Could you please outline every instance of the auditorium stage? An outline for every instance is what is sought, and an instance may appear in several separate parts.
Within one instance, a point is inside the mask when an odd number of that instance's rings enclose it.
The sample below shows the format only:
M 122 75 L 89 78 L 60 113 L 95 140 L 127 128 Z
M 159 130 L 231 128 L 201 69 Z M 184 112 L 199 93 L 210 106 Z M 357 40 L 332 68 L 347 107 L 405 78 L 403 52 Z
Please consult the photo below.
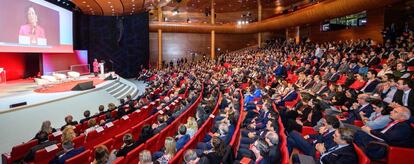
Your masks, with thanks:
M 116 80 L 104 80 L 109 74 L 105 76 L 99 77 L 95 77 L 92 75 L 85 75 L 76 80 L 62 82 L 50 85 L 43 87 L 39 86 L 35 83 L 33 79 L 25 79 L 9 81 L 5 84 L 0 84 L 0 113 L 8 112 L 28 107 L 30 106 L 42 104 L 53 101 L 82 94 L 96 90 L 111 84 L 111 83 L 115 83 Z M 71 89 L 79 83 L 86 82 L 89 81 L 93 81 L 95 88 L 87 90 L 81 91 L 71 91 Z M 10 109 L 10 105 L 14 104 L 24 103 L 25 102 L 28 104 Z

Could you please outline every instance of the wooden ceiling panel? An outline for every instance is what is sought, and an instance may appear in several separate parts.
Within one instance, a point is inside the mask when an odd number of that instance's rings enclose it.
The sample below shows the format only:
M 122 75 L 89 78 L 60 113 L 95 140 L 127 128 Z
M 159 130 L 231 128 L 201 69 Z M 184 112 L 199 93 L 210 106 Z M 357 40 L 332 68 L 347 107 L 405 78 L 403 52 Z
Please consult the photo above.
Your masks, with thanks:
M 72 0 L 73 3 L 78 7 L 79 7 L 84 14 L 93 15 L 103 15 L 103 11 L 99 4 L 94 0 Z
M 123 15 L 124 11 L 122 2 L 119 0 L 95 0 L 100 6 L 102 9 L 104 14 L 102 15 L 106 15 L 108 16 L 113 15 L 111 16 Z
M 121 0 L 122 3 L 124 7 L 124 14 L 122 15 L 132 15 L 138 13 L 140 13 L 144 11 L 144 8 L 145 0 Z

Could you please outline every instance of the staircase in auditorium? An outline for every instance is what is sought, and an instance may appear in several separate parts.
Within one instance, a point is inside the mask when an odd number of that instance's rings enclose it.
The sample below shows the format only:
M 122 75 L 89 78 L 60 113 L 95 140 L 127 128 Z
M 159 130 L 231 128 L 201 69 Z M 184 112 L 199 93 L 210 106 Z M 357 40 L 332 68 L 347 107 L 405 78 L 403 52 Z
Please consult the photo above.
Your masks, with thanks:
M 138 95 L 138 88 L 133 84 L 128 84 L 128 82 L 123 82 L 123 81 L 118 79 L 116 81 L 106 88 L 105 89 L 108 93 L 117 99 L 126 98 L 127 95 L 131 95 L 132 98 L 136 98 Z

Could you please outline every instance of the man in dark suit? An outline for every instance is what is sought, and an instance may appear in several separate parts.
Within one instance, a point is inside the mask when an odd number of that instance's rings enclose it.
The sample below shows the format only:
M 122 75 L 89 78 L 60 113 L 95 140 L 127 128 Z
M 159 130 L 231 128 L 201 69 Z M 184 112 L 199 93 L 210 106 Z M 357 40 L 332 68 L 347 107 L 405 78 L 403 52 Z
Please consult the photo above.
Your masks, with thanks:
M 411 81 L 408 79 L 399 79 L 397 83 L 397 89 L 398 89 L 394 95 L 393 100 L 393 102 L 406 107 L 410 109 L 412 113 L 413 111 L 414 113 L 414 91 L 412 91 L 411 86 Z M 391 104 L 392 107 L 395 104 Z
M 331 83 L 335 83 L 338 79 L 339 81 L 340 75 L 336 67 L 331 67 L 330 72 L 333 74 L 329 77 L 328 81 Z
M 375 77 L 377 76 L 377 72 L 374 70 L 369 70 L 367 74 L 368 81 L 367 82 L 361 90 L 361 92 L 368 93 L 374 92 L 373 91 L 376 89 L 377 85 L 381 82 Z
M 90 115 L 90 111 L 89 110 L 85 110 L 87 111 L 84 111 L 83 116 L 84 114 L 84 118 L 80 120 L 80 124 L 83 124 L 86 120 L 86 122 L 90 119 L 91 119 Z
M 368 148 L 370 147 L 369 143 L 372 141 L 382 141 L 392 146 L 405 147 L 414 147 L 413 141 L 414 135 L 412 129 L 407 121 L 411 117 L 411 113 L 409 109 L 402 106 L 400 106 L 393 109 L 390 114 L 390 117 L 393 121 L 388 124 L 384 129 L 373 130 L 367 126 L 362 126 L 362 131 L 358 131 L 355 136 L 355 143 L 365 149 L 368 156 L 377 159 L 381 159 L 386 154 L 379 153 L 382 151 L 377 151 L 381 148 L 386 149 L 385 147 L 376 148 L 378 150 Z
M 410 67 L 414 66 L 414 54 L 411 50 L 411 52 L 408 52 L 407 56 L 408 58 L 407 62 L 406 60 L 406 64 L 409 68 Z
M 323 143 L 325 147 L 325 149 L 329 149 L 335 146 L 336 146 L 336 144 L 333 139 L 336 129 L 338 129 L 340 125 L 340 123 L 338 119 L 334 116 L 327 116 L 326 118 L 326 122 L 320 129 L 318 134 L 307 135 L 302 137 L 302 136 L 299 132 L 295 131 L 293 131 L 289 132 L 288 139 L 289 150 L 291 153 L 292 147 L 293 147 L 297 148 L 302 151 L 305 155 L 314 156 L 316 151 L 314 148 L 317 143 Z M 312 142 L 309 142 L 308 139 L 312 139 Z
M 267 132 L 267 133 L 265 137 L 265 141 L 268 143 L 269 147 L 268 159 L 267 162 L 270 163 L 280 163 L 281 157 L 281 155 L 278 143 L 279 143 L 279 138 L 277 134 L 277 133 L 271 131 Z
M 132 134 L 128 133 L 123 136 L 123 140 L 124 144 L 122 146 L 116 153 L 116 157 L 126 156 L 128 153 L 129 152 L 138 146 L 137 144 L 138 143 L 134 141 L 133 138 Z
M 66 160 L 67 160 L 85 151 L 85 149 L 86 148 L 82 147 L 75 149 L 74 147 L 74 143 L 71 141 L 67 141 L 63 143 L 62 144 L 63 151 L 59 152 L 49 163 L 50 164 L 64 164 Z
M 38 140 L 39 144 L 31 148 L 30 149 L 28 153 L 26 155 L 24 159 L 25 162 L 28 162 L 33 160 L 35 156 L 36 151 L 43 149 L 45 149 L 44 148 L 57 143 L 56 141 L 50 141 L 48 140 L 48 136 L 47 132 L 42 132 L 44 131 L 40 132 L 39 132 L 37 136 L 38 136 Z
M 378 66 L 379 65 L 381 61 L 379 57 L 378 57 L 374 51 L 373 51 L 370 53 L 370 57 L 367 63 L 367 65 L 369 68 Z
M 176 145 L 176 150 L 179 151 L 190 139 L 190 137 L 187 133 L 186 135 L 187 129 L 185 125 L 180 125 L 179 130 L 178 128 L 178 132 L 179 134 L 175 137 L 177 138 Z
M 325 164 L 336 163 L 342 163 L 353 164 L 358 163 L 358 158 L 354 148 L 353 143 L 354 134 L 352 130 L 347 128 L 340 128 L 335 132 L 334 136 L 333 134 L 334 142 L 338 145 L 326 150 L 324 144 L 318 144 L 314 147 L 321 153 L 320 159 L 320 162 Z
M 153 129 L 153 133 L 156 134 L 160 133 L 166 126 L 167 128 L 167 124 L 165 123 L 164 116 L 162 115 L 158 115 L 157 120 L 157 124 L 152 125 L 154 126 Z
M 361 115 L 365 116 L 363 117 L 368 117 L 370 116 L 372 112 L 374 112 L 372 105 L 368 102 L 369 96 L 368 94 L 360 94 L 357 99 L 358 103 L 358 105 L 353 105 L 353 107 L 354 109 L 349 112 L 349 116 L 347 120 L 343 121 L 346 123 L 353 124 L 354 121 L 357 120 L 361 120 Z

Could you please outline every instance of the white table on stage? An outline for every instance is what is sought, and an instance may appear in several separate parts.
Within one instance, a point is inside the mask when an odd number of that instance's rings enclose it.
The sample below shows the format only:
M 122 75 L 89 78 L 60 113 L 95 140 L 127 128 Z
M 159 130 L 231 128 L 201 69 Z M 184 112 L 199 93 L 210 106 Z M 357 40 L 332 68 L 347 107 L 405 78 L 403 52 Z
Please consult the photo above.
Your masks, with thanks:
M 0 68 L 0 84 L 6 83 L 6 70 L 5 72 L 4 68 Z

